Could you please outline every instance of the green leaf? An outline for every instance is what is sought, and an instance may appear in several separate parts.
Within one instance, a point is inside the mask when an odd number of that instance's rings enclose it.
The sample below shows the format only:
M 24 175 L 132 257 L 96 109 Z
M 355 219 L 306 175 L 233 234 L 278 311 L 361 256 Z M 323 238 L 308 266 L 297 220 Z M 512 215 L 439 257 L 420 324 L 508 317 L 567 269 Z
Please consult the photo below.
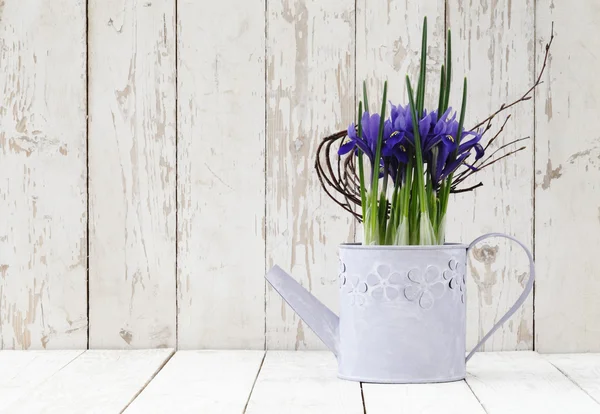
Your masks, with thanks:
M 451 61 L 452 57 L 451 44 L 451 30 L 448 30 L 447 34 L 446 57 L 446 74 L 445 91 L 445 95 L 443 109 L 444 113 L 446 111 L 449 105 L 449 99 L 451 87 L 451 83 L 452 65 Z
M 426 68 L 427 46 L 427 17 L 424 18 L 422 37 L 421 55 L 420 66 L 420 74 L 417 89 L 417 101 L 416 106 L 417 114 L 419 118 L 422 116 L 424 107 L 424 99 L 426 80 Z
M 438 108 L 438 120 L 445 111 L 443 108 L 445 97 L 445 85 L 446 87 L 445 81 L 446 83 L 445 74 L 445 66 L 443 65 L 441 66 L 440 85 L 439 97 Z
M 455 138 L 456 145 L 455 156 L 457 155 L 458 149 L 462 135 L 463 128 L 465 115 L 466 111 L 467 95 L 467 79 L 465 76 L 463 84 L 463 92 L 462 96 L 461 109 L 459 117 L 459 122 L 458 126 L 457 135 Z M 447 210 L 447 205 L 449 200 L 449 196 L 453 177 L 453 172 L 448 175 L 445 181 L 443 196 L 441 206 L 441 215 L 443 219 Z
M 467 79 L 465 76 L 463 84 L 463 92 L 461 106 L 461 112 L 460 112 L 458 128 L 456 140 L 457 145 L 457 149 L 458 151 L 458 146 L 460 143 L 462 137 L 462 133 L 464 122 L 465 115 L 466 111 L 467 95 Z
M 363 222 L 365 224 L 367 203 L 366 194 L 366 189 L 365 185 L 364 172 L 363 153 L 360 149 L 358 152 L 358 163 L 360 186 L 361 202 Z M 362 101 L 360 101 L 358 109 L 358 137 L 362 139 Z
M 371 194 L 372 199 L 371 200 L 371 229 L 374 234 L 377 230 L 378 210 L 378 192 L 379 170 L 379 161 L 381 158 L 381 150 L 383 138 L 383 133 L 385 117 L 387 94 L 387 81 L 384 82 L 382 105 L 380 116 L 380 121 L 376 151 L 373 163 Z
M 367 94 L 367 90 L 366 81 L 363 81 L 363 94 L 364 108 L 366 112 L 369 112 L 368 98 Z M 362 117 L 362 112 L 361 115 Z
M 419 131 L 419 126 L 417 114 L 414 100 L 413 91 L 409 77 L 407 75 L 406 79 L 413 124 L 415 147 L 416 169 L 417 189 L 419 193 L 419 200 L 420 210 L 422 214 L 428 214 L 427 201 L 425 192 L 424 175 L 424 168 L 421 147 L 421 139 Z

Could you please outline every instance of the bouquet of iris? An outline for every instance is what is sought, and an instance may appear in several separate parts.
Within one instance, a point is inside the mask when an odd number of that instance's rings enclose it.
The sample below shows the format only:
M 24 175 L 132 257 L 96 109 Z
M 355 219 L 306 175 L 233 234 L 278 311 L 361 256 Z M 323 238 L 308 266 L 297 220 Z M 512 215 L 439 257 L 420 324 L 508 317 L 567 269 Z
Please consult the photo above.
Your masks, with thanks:
M 437 108 L 425 109 L 427 35 L 427 18 L 424 19 L 419 76 L 416 90 L 407 75 L 408 103 L 403 106 L 390 104 L 390 114 L 387 118 L 387 80 L 384 84 L 380 114 L 369 105 L 366 83 L 363 84 L 363 99 L 358 106 L 358 120 L 347 129 L 324 139 L 317 151 L 316 169 L 321 183 L 329 196 L 364 224 L 364 245 L 444 245 L 446 216 L 450 194 L 474 190 L 484 184 L 480 183 L 467 188 L 458 188 L 466 178 L 499 160 L 525 149 L 513 146 L 529 137 L 519 138 L 502 145 L 486 157 L 487 150 L 502 132 L 511 115 L 506 117 L 496 134 L 483 145 L 482 141 L 496 116 L 513 106 L 530 99 L 534 90 L 541 82 L 553 36 L 547 45 L 543 65 L 533 86 L 514 102 L 502 105 L 496 112 L 469 129 L 464 127 L 467 103 L 467 78 L 463 80 L 461 102 L 458 110 L 453 109 L 449 103 L 452 76 L 451 31 L 447 33 L 446 55 L 440 73 Z M 335 142 L 340 143 L 336 151 L 331 151 Z
M 326 193 L 364 225 L 364 244 L 343 243 L 339 247 L 339 317 L 276 265 L 265 276 L 273 287 L 338 358 L 338 378 L 356 381 L 383 383 L 433 383 L 461 380 L 466 376 L 466 362 L 498 328 L 518 310 L 533 289 L 535 269 L 532 255 L 525 245 L 510 235 L 495 232 L 480 236 L 468 244 L 445 244 L 444 228 L 451 193 L 473 191 L 483 183 L 463 187 L 464 180 L 495 162 L 520 151 L 515 145 L 526 137 L 515 139 L 492 149 L 510 116 L 506 117 L 497 132 L 484 144 L 484 139 L 497 115 L 519 103 L 529 100 L 536 86 L 540 84 L 552 38 L 547 45 L 543 66 L 533 86 L 514 102 L 501 105 L 499 109 L 473 127 L 465 128 L 467 97 L 467 80 L 463 80 L 461 105 L 455 111 L 449 104 L 451 76 L 451 32 L 447 34 L 446 55 L 441 69 L 436 108 L 425 108 L 427 25 L 424 21 L 419 77 L 415 89 L 407 76 L 406 81 L 408 94 L 407 105 L 387 105 L 387 83 L 384 83 L 380 112 L 370 107 L 365 84 L 356 120 L 348 129 L 326 137 L 317 148 L 316 170 Z M 466 273 L 469 249 L 486 239 L 498 237 L 512 240 L 524 250 L 529 260 L 529 276 L 518 299 L 469 353 L 465 359 L 466 315 Z

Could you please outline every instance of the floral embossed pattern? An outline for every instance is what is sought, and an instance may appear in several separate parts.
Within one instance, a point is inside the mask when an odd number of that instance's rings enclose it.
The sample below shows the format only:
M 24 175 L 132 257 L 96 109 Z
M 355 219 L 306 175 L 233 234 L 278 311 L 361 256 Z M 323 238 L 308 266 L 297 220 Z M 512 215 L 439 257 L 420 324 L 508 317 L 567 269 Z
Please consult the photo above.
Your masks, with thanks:
M 400 287 L 401 289 L 402 278 L 401 274 L 391 271 L 390 267 L 386 265 L 381 265 L 377 267 L 376 272 L 370 273 L 367 277 L 367 282 L 371 289 L 371 296 L 377 300 L 387 299 L 388 300 L 395 300 L 399 295 Z
M 451 259 L 448 264 L 448 270 L 445 270 L 443 275 L 444 279 L 448 280 L 448 284 L 449 288 L 455 292 L 456 296 L 458 296 L 463 304 L 465 301 L 466 277 L 466 273 L 464 267 L 461 263 L 453 259 Z
M 368 290 L 368 286 L 365 282 L 361 282 L 356 275 L 349 275 L 345 277 L 344 290 L 346 293 L 350 295 L 350 305 L 363 306 L 366 302 L 365 294 Z
M 346 282 L 346 277 L 345 273 L 346 271 L 346 267 L 344 263 L 340 260 L 339 261 L 339 272 L 338 276 L 340 288 L 343 288 Z
M 464 304 L 465 300 L 465 272 L 464 265 L 452 258 L 443 270 L 436 266 L 432 265 L 427 266 L 424 271 L 416 267 L 407 272 L 397 272 L 386 264 L 379 265 L 369 273 L 363 282 L 356 274 L 348 274 L 346 265 L 341 260 L 339 266 L 339 279 L 340 287 L 345 294 L 349 295 L 351 305 L 364 306 L 370 297 L 377 302 L 390 302 L 398 300 L 406 300 L 418 303 L 422 309 L 431 309 L 437 300 L 441 299 L 448 289 L 454 296 Z
M 429 309 L 433 306 L 436 300 L 441 298 L 445 291 L 445 286 L 441 279 L 440 270 L 434 266 L 428 266 L 424 273 L 420 269 L 414 268 L 408 272 L 408 277 L 411 283 L 405 288 L 404 293 L 405 297 L 411 301 L 417 301 L 422 308 Z

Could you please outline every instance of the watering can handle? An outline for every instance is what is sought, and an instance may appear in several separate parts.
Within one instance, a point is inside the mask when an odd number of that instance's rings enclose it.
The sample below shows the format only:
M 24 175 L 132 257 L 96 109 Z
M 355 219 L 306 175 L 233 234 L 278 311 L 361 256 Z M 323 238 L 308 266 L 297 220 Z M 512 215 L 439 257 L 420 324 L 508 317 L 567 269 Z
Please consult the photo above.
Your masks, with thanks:
M 471 243 L 467 249 L 467 253 L 478 243 L 483 240 L 488 238 L 495 237 L 507 238 L 517 243 L 526 253 L 528 257 L 530 266 L 529 277 L 524 290 L 513 306 L 508 311 L 477 344 L 470 352 L 466 358 L 467 362 L 490 336 L 513 315 L 516 311 L 525 301 L 530 292 L 532 291 L 534 282 L 535 274 L 534 262 L 532 254 L 525 245 L 513 237 L 502 233 L 489 233 L 477 238 Z

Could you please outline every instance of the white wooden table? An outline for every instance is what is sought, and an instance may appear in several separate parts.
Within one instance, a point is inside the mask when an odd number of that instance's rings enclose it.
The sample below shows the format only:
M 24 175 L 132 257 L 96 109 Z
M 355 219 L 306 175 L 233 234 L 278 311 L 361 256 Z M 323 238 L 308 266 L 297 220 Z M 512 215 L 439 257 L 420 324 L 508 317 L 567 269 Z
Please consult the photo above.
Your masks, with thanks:
M 600 354 L 541 355 L 531 352 L 479 353 L 469 362 L 467 381 L 441 384 L 413 385 L 375 385 L 343 381 L 336 378 L 336 364 L 332 355 L 324 352 L 240 351 L 178 351 L 162 349 L 133 351 L 0 351 L 0 413 L 188 413 L 215 413 L 306 414 L 461 413 L 531 413 L 550 414 L 600 413 Z

